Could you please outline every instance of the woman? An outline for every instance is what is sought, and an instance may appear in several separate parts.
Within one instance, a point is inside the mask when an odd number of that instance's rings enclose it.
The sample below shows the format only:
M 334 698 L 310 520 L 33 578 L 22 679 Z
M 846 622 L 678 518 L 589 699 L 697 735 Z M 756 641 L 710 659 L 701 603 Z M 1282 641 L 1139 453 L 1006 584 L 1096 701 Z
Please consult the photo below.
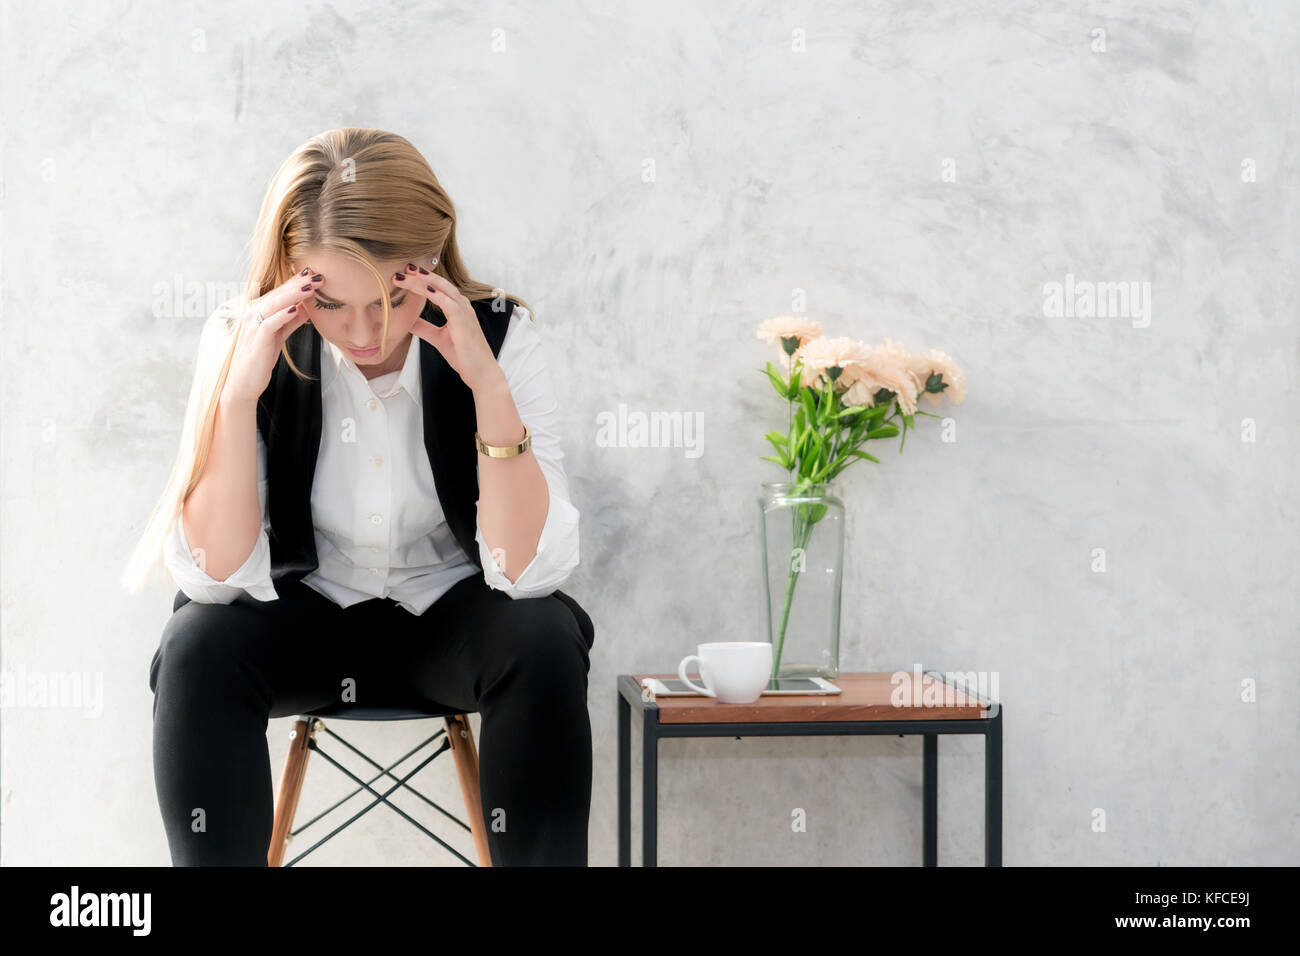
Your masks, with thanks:
M 454 208 L 427 163 L 405 138 L 383 131 L 344 127 L 310 139 L 282 164 L 261 206 L 246 294 L 218 308 L 205 325 L 177 463 L 124 579 L 135 589 L 160 558 L 181 589 L 149 671 L 154 698 L 153 771 L 173 865 L 266 865 L 274 809 L 266 720 L 343 702 L 367 706 L 425 701 L 480 714 L 480 787 L 493 865 L 586 865 L 593 754 L 586 695 L 593 624 L 580 606 L 557 589 L 578 562 L 578 513 L 570 501 L 557 434 L 557 403 L 527 304 L 469 278 L 456 246 Z

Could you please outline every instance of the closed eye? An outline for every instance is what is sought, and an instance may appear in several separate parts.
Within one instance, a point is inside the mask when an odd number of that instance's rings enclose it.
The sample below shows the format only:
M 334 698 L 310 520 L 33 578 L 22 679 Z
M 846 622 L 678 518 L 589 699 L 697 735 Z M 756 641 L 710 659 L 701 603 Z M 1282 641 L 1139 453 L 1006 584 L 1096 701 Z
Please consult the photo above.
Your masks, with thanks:
M 319 308 L 326 310 L 334 310 L 341 307 L 340 303 L 324 303 L 320 299 L 316 299 L 314 304 Z M 406 300 L 405 294 L 389 302 L 392 308 L 396 308 L 401 306 Z

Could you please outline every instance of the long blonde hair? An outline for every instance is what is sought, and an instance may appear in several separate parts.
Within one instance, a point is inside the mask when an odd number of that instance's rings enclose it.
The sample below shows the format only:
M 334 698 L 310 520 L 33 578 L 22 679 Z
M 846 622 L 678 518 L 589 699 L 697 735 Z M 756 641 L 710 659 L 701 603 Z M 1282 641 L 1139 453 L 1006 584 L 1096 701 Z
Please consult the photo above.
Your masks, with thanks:
M 283 162 L 266 192 L 254 231 L 249 275 L 240 295 L 222 304 L 209 316 L 203 330 L 177 457 L 170 477 L 127 564 L 121 584 L 132 593 L 142 589 L 153 570 L 163 565 L 163 545 L 187 498 L 198 484 L 211 452 L 218 403 L 234 354 L 247 304 L 289 279 L 292 262 L 304 262 L 309 250 L 327 250 L 352 259 L 372 273 L 384 305 L 383 344 L 386 348 L 390 311 L 387 276 L 380 274 L 377 263 L 439 255 L 435 272 L 451 281 L 471 302 L 495 297 L 494 308 L 505 308 L 506 292 L 470 278 L 457 247 L 455 208 L 425 159 L 405 137 L 382 130 L 347 127 L 324 132 L 308 140 Z M 292 372 L 304 380 L 310 377 L 296 366 L 283 345 L 280 354 Z M 519 296 L 508 296 L 525 308 L 532 319 L 531 307 Z

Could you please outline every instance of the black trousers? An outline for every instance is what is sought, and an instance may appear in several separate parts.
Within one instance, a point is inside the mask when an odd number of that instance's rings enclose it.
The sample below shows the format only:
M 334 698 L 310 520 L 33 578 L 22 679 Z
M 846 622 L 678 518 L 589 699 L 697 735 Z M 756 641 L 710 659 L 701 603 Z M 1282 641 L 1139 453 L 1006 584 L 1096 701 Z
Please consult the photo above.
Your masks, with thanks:
M 588 654 L 594 635 L 589 616 L 567 595 L 515 599 L 488 586 L 480 573 L 457 583 L 418 618 L 388 598 L 368 600 L 345 609 L 301 582 L 277 585 L 279 600 L 262 602 L 243 593 L 232 604 L 201 604 L 179 595 L 149 669 L 153 703 L 153 754 L 156 789 L 173 865 L 267 865 L 274 799 L 266 734 L 269 718 L 289 716 L 344 700 L 371 706 L 427 701 L 480 714 L 479 751 L 482 807 L 493 865 L 587 865 L 587 834 L 592 782 L 592 743 L 587 701 Z

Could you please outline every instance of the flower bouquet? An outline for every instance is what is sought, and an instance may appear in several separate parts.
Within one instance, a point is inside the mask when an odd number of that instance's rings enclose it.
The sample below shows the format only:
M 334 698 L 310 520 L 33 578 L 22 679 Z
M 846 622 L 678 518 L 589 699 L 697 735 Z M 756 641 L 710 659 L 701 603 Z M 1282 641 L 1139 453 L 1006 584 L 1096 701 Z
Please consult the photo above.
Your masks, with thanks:
M 939 417 L 917 407 L 921 399 L 934 407 L 945 395 L 954 406 L 965 400 L 965 374 L 947 354 L 934 349 L 915 355 L 893 340 L 874 346 L 846 337 L 824 338 L 818 322 L 791 316 L 778 316 L 759 324 L 756 337 L 780 346 L 780 367 L 769 361 L 764 371 L 779 396 L 788 404 L 787 432 L 769 431 L 765 436 L 777 453 L 762 459 L 780 464 L 788 473 L 786 481 L 765 483 L 761 505 L 769 632 L 773 647 L 773 677 L 815 674 L 832 678 L 838 674 L 839 583 L 842 560 L 843 508 L 831 483 L 850 465 L 863 458 L 877 463 L 881 460 L 863 449 L 867 442 L 899 436 L 899 453 L 917 414 Z M 815 555 L 823 558 L 825 600 L 816 597 L 806 616 L 811 621 L 828 612 L 827 622 L 807 625 L 807 638 L 817 644 L 812 657 L 781 668 L 797 583 L 808 567 L 813 529 L 830 514 L 835 517 L 837 539 Z M 789 531 L 776 525 L 786 510 L 790 512 Z

